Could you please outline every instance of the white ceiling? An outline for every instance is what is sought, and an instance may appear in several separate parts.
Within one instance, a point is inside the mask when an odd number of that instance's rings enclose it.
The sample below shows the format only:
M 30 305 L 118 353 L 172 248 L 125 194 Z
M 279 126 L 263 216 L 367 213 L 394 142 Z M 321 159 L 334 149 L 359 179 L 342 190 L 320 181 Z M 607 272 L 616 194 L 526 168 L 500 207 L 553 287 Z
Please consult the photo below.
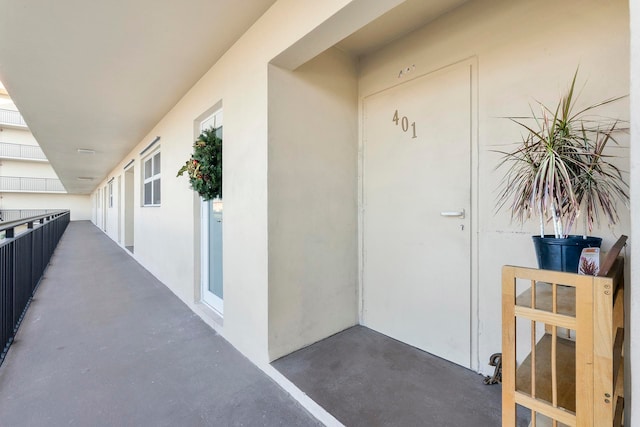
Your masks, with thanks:
M 273 4 L 276 0 L 243 0 L 239 2 L 231 0 L 122 0 L 89 1 L 82 0 L 0 0 L 0 78 L 69 193 L 88 194 L 250 26 Z M 78 154 L 77 148 L 95 149 L 96 155 Z M 92 181 L 78 180 L 78 177 L 94 177 Z
M 469 0 L 407 0 L 337 44 L 337 48 L 356 56 L 365 55 L 380 48 L 425 25 L 448 12 L 467 2 Z
M 273 4 L 276 0 L 117 0 L 97 1 L 75 0 L 0 0 L 0 78 L 69 193 L 89 194 L 105 177 L 245 31 Z M 356 56 L 368 53 L 416 29 L 465 2 L 466 0 L 408 0 L 340 42 L 338 47 Z M 95 149 L 95 154 L 78 154 L 78 148 Z M 93 180 L 78 180 L 89 176 Z

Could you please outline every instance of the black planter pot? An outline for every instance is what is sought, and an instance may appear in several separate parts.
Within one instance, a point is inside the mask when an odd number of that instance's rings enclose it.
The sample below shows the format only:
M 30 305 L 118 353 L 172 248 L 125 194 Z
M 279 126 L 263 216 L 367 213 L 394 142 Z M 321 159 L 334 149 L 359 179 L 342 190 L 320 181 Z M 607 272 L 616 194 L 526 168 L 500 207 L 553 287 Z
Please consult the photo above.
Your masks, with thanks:
M 546 235 L 544 237 L 536 236 L 532 236 L 533 240 L 539 267 L 541 269 L 570 272 L 575 273 L 578 271 L 578 265 L 582 249 L 589 247 L 600 247 L 602 239 L 597 237 L 569 236 L 566 238 L 556 238 L 552 236 Z

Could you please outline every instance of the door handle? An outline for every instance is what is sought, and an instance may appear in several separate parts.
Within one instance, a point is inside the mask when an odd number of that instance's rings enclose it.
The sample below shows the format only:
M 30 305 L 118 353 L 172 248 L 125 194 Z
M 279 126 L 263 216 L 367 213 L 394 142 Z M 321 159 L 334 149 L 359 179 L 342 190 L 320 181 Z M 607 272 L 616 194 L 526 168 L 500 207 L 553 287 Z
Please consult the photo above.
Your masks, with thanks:
M 440 214 L 441 216 L 446 217 L 465 218 L 465 211 L 464 209 L 460 211 L 442 211 Z

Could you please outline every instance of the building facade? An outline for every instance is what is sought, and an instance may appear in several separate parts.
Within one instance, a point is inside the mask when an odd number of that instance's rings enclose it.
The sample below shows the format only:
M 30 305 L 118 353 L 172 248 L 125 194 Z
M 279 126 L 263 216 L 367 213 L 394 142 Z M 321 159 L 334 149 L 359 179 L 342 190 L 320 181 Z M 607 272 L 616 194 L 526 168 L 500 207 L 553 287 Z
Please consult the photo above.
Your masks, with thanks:
M 487 371 L 489 355 L 500 350 L 500 267 L 505 264 L 536 265 L 530 238 L 538 224 L 513 225 L 506 212 L 496 212 L 495 198 L 501 175 L 494 170 L 501 158 L 496 151 L 519 140 L 519 130 L 503 117 L 525 115 L 536 100 L 553 104 L 567 87 L 578 65 L 583 103 L 629 93 L 629 11 L 627 2 L 566 2 L 545 6 L 537 2 L 473 1 L 458 6 L 408 31 L 397 8 L 368 23 L 365 14 L 344 24 L 362 5 L 357 2 L 299 10 L 291 2 L 279 1 L 268 10 L 120 163 L 94 193 L 95 222 L 124 246 L 135 246 L 134 257 L 253 361 L 267 362 L 359 323 L 477 371 Z M 224 211 L 221 215 L 223 307 L 216 310 L 203 301 L 209 288 L 203 281 L 211 264 L 209 213 L 185 180 L 174 175 L 187 158 L 203 122 L 224 111 Z M 616 229 L 600 228 L 605 247 L 630 230 L 630 214 L 625 209 Z M 629 120 L 629 103 L 625 98 L 606 112 L 623 120 Z M 622 136 L 620 167 L 629 170 L 629 138 Z M 561 26 L 564 44 L 557 44 L 557 31 L 539 32 L 540 26 Z M 146 190 L 154 179 L 162 193 L 157 200 Z M 385 28 L 388 39 L 376 40 L 376 29 Z M 441 212 L 461 212 L 450 218 Z
M 631 187 L 632 211 L 621 207 L 621 221 L 613 228 L 603 224 L 592 233 L 602 237 L 605 250 L 622 234 L 632 236 L 625 255 L 630 261 L 631 284 L 637 273 L 637 251 L 631 246 L 640 236 L 631 214 L 640 199 L 637 193 L 640 133 L 637 122 L 640 13 L 636 2 L 624 0 L 508 1 L 335 0 L 322 1 L 277 0 L 140 139 L 135 140 L 91 194 L 92 221 L 259 367 L 358 323 L 478 372 L 490 373 L 489 356 L 501 349 L 501 267 L 506 264 L 536 266 L 531 236 L 538 232 L 537 221 L 515 224 L 505 210 L 496 210 L 496 199 L 502 175 L 499 152 L 520 140 L 520 129 L 505 117 L 528 115 L 537 101 L 554 106 L 578 69 L 579 104 L 587 105 L 611 97 L 632 95 L 606 107 L 601 114 L 631 122 L 631 134 L 620 136 L 615 158 Z M 222 200 L 204 203 L 177 172 L 190 156 L 194 140 L 205 127 L 221 129 L 224 159 Z M 631 323 L 638 317 L 640 299 L 632 289 L 628 297 Z M 628 384 L 639 383 L 632 357 L 626 357 Z M 637 333 L 627 328 L 630 355 L 636 352 Z M 628 416 L 640 405 L 631 399 Z
M 72 220 L 89 220 L 91 216 L 91 207 L 88 195 L 68 194 L 21 115 L 2 86 L 0 86 L 0 220 L 7 221 L 45 213 L 49 210 L 70 209 Z

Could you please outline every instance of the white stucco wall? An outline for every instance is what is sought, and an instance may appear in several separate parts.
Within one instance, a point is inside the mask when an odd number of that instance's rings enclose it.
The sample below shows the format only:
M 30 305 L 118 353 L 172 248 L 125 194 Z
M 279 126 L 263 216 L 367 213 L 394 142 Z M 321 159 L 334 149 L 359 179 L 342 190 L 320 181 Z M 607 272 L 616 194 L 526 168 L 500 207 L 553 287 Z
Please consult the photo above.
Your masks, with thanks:
M 355 60 L 337 49 L 331 49 L 291 73 L 273 65 L 269 71 L 269 187 L 269 351 L 271 360 L 277 358 L 356 324 L 358 320 L 357 281 L 357 76 Z
M 48 162 L 38 162 L 22 160 L 0 159 L 0 176 L 27 177 L 58 179 L 57 175 L 51 166 Z
M 0 142 L 3 142 L 17 144 L 34 145 L 38 145 L 36 140 L 28 129 L 13 128 L 5 127 L 0 127 Z
M 194 310 L 206 318 L 206 314 L 197 302 L 198 219 L 197 198 L 189 188 L 187 178 L 175 178 L 175 173 L 189 156 L 194 138 L 194 120 L 217 103 L 222 102 L 224 113 L 224 268 L 225 303 L 224 312 L 224 327 L 218 328 L 230 342 L 255 362 L 268 361 L 268 270 L 267 155 L 268 139 L 267 116 L 267 74 L 269 62 L 296 42 L 306 37 L 322 23 L 333 18 L 341 10 L 350 5 L 349 12 L 365 23 L 397 4 L 399 0 L 377 1 L 374 7 L 365 0 L 337 0 L 317 1 L 281 0 L 265 13 L 212 68 L 121 162 L 108 176 L 118 176 L 130 159 L 135 159 L 135 258 Z M 161 136 L 162 166 L 162 207 L 140 207 L 140 153 L 156 136 Z M 315 47 L 307 51 L 319 53 L 339 40 L 339 34 L 328 31 L 309 37 L 309 43 Z M 335 24 L 343 31 L 351 25 L 354 31 L 360 24 L 336 20 Z
M 92 207 L 90 195 L 71 195 L 63 193 L 31 193 L 5 192 L 0 194 L 0 209 L 71 209 L 71 220 L 90 220 L 92 215 Z M 18 159 L 8 158 L 0 158 L 0 176 L 27 177 L 58 179 L 57 175 L 47 160 Z M 39 146 L 29 129 L 6 128 L 0 128 L 0 142 L 34 146 Z
M 0 193 L 0 209 L 45 209 L 49 210 L 68 209 L 72 212 L 70 218 L 72 221 L 81 220 L 91 220 L 92 210 L 91 200 L 90 196 L 86 195 L 52 194 L 40 193 Z
M 568 87 L 576 67 L 580 66 L 579 86 L 586 84 L 580 98 L 586 104 L 629 93 L 628 65 L 629 61 L 628 6 L 626 1 L 562 1 L 513 2 L 506 0 L 481 0 L 469 3 L 410 35 L 360 60 L 360 97 L 390 86 L 398 81 L 398 71 L 409 64 L 416 64 L 411 76 L 417 76 L 467 58 L 475 57 L 478 64 L 478 164 L 471 176 L 477 176 L 477 204 L 474 210 L 478 226 L 473 232 L 477 263 L 472 272 L 474 303 L 477 307 L 477 355 L 471 366 L 490 374 L 489 355 L 501 350 L 501 266 L 505 264 L 536 266 L 531 236 L 538 231 L 536 220 L 522 226 L 511 223 L 507 211 L 495 213 L 495 196 L 503 171 L 493 171 L 501 156 L 493 152 L 501 145 L 519 141 L 520 129 L 502 117 L 529 114 L 529 104 L 537 100 L 553 105 Z M 605 225 L 591 234 L 604 237 L 603 248 L 607 249 L 620 234 L 630 234 L 629 213 L 621 206 L 621 223 L 611 231 Z M 629 119 L 628 102 L 624 100 L 607 109 L 606 113 L 621 119 Z M 623 170 L 628 170 L 628 151 L 622 149 L 617 152 L 626 158 L 619 161 Z M 628 147 L 628 138 L 622 136 L 619 142 Z M 555 28 L 545 33 L 539 28 Z
M 27 177 L 58 178 L 54 170 L 46 160 L 40 160 L 4 158 L 0 158 L 0 176 L 16 176 Z M 36 140 L 28 129 L 4 128 L 0 128 L 0 142 L 23 145 L 39 146 Z
M 340 9 L 367 2 L 338 0 L 324 2 L 285 0 L 277 2 L 137 145 L 106 178 L 122 175 L 124 165 L 134 159 L 135 258 L 195 311 L 206 318 L 206 311 L 198 302 L 199 217 L 197 196 L 188 188 L 187 178 L 175 178 L 175 173 L 190 155 L 195 119 L 221 101 L 224 111 L 224 266 L 225 306 L 223 335 L 250 359 L 262 363 L 352 323 L 354 311 L 351 275 L 357 267 L 357 259 L 350 268 L 347 261 L 355 254 L 351 245 L 358 210 L 352 204 L 352 182 L 358 171 L 351 158 L 357 145 L 350 145 L 349 130 L 358 121 L 325 128 L 337 137 L 329 147 L 319 147 L 320 137 L 307 129 L 323 130 L 324 121 L 336 120 L 340 107 L 352 118 L 354 111 L 347 100 L 354 95 L 354 78 L 349 61 L 330 51 L 293 73 L 267 65 L 276 56 L 280 66 L 305 62 L 305 41 L 319 53 L 323 42 L 331 47 L 331 24 L 314 33 L 320 24 L 336 20 L 335 28 L 344 31 L 345 22 L 340 20 Z M 495 192 L 501 175 L 493 170 L 500 156 L 491 151 L 519 138 L 519 130 L 501 116 L 526 114 L 533 99 L 553 104 L 566 88 L 576 68 L 580 64 L 580 82 L 588 82 L 581 99 L 586 103 L 629 92 L 629 56 L 628 5 L 625 0 L 541 1 L 478 0 L 467 4 L 376 53 L 360 59 L 358 93 L 360 97 L 392 85 L 402 67 L 415 63 L 417 76 L 468 57 L 477 59 L 478 145 L 476 149 L 476 184 L 474 250 L 477 257 L 473 273 L 476 336 L 474 368 L 488 373 L 488 356 L 501 347 L 500 290 L 500 267 L 504 264 L 536 265 L 530 238 L 537 228 L 534 222 L 523 227 L 510 223 L 507 212 L 494 213 Z M 140 207 L 141 151 L 157 136 L 161 136 L 162 168 L 162 207 Z M 338 188 L 338 181 L 317 182 L 323 160 L 342 155 L 336 171 L 346 185 Z M 601 229 L 593 232 L 604 237 L 607 248 L 619 233 L 630 233 L 629 214 L 622 211 L 622 223 L 613 230 Z M 629 118 L 628 103 L 623 100 L 608 112 L 622 119 Z M 322 305 L 337 301 L 337 319 L 323 319 Z M 332 278 L 319 276 L 341 254 L 343 258 Z M 321 235 L 332 219 L 340 219 L 327 237 Z M 315 227 L 318 239 L 309 243 L 305 232 Z M 305 244 L 314 260 L 295 250 Z M 338 253 L 329 253 L 328 247 L 340 242 Z M 110 223 L 107 231 L 112 238 L 117 227 Z M 286 123 L 287 108 L 296 119 Z M 314 189 L 319 192 L 318 200 L 312 198 Z M 316 103 L 305 102 L 305 94 Z M 287 219 L 286 228 L 279 221 Z

